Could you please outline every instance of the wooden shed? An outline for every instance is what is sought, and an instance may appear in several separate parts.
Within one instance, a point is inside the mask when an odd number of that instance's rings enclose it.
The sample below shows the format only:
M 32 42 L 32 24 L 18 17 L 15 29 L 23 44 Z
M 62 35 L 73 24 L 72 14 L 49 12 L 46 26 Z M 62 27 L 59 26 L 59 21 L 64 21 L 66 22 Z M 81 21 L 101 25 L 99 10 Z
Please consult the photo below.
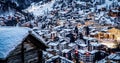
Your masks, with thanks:
M 46 50 L 47 47 L 48 49 L 48 47 L 39 35 L 38 36 L 35 32 L 28 28 L 14 27 L 1 27 L 0 30 L 0 63 L 44 63 L 43 60 L 42 55 L 43 57 L 43 52 L 41 51 Z

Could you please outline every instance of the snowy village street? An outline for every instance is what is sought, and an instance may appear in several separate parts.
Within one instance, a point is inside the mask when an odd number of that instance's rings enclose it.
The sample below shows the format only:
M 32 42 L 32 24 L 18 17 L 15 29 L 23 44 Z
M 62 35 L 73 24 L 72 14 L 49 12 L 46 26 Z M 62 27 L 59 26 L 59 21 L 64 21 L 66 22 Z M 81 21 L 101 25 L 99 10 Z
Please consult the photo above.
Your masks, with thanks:
M 31 0 L 26 0 L 22 2 L 23 1 L 13 0 L 9 1 L 5 0 L 1 1 L 0 2 L 0 63 L 120 63 L 120 0 L 35 0 L 37 1 Z

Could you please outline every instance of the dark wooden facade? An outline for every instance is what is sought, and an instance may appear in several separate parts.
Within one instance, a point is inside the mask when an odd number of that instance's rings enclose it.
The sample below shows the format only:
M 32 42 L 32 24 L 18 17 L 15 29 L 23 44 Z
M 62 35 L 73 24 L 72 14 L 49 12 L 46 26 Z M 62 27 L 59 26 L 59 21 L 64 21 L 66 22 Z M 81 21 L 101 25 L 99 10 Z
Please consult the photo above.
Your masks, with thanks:
M 11 51 L 7 57 L 8 58 L 2 59 L 0 59 L 0 63 L 44 63 L 43 60 L 42 55 L 43 57 L 43 53 L 42 50 L 44 50 L 48 47 L 41 41 L 40 43 L 40 40 L 37 38 L 33 36 L 35 35 L 29 35 L 20 43 L 22 44 L 20 44 L 16 47 L 15 48 L 13 51 Z

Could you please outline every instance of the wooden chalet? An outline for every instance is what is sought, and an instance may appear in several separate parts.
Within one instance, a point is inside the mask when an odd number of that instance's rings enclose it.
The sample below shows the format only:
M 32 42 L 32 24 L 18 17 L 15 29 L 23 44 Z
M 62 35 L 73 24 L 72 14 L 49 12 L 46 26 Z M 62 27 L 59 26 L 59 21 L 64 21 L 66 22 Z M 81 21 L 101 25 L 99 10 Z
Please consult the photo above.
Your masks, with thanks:
M 40 36 L 38 36 L 35 32 L 31 31 L 32 30 L 28 28 L 14 27 L 1 27 L 0 30 L 0 63 L 44 63 L 43 60 L 43 53 L 42 51 L 47 49 L 45 48 L 49 48 L 48 47 L 44 42 Z

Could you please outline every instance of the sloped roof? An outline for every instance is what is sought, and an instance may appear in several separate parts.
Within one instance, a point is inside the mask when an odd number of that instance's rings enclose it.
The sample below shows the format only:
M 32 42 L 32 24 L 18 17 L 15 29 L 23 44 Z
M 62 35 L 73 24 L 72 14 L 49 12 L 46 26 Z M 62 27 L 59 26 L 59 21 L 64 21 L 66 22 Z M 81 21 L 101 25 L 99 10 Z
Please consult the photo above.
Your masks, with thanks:
M 120 52 L 117 52 L 117 53 L 109 55 L 108 58 L 112 60 L 119 61 L 120 61 Z
M 67 59 L 67 58 L 59 56 L 58 54 L 57 56 L 55 56 L 47 60 L 46 63 L 52 62 L 53 60 L 57 59 L 66 60 L 67 63 L 75 63 L 72 61 Z
M 16 47 L 20 44 L 21 44 L 22 41 L 26 39 L 25 38 L 29 35 L 29 31 L 33 31 L 32 30 L 28 28 L 18 27 L 0 27 L 0 57 L 1 59 L 5 59 L 9 54 L 11 51 L 15 49 L 15 47 Z M 39 37 L 34 33 L 34 32 L 33 33 L 34 37 Z M 39 40 L 40 41 L 44 42 L 40 37 Z M 38 39 L 39 38 L 37 38 L 37 39 Z

